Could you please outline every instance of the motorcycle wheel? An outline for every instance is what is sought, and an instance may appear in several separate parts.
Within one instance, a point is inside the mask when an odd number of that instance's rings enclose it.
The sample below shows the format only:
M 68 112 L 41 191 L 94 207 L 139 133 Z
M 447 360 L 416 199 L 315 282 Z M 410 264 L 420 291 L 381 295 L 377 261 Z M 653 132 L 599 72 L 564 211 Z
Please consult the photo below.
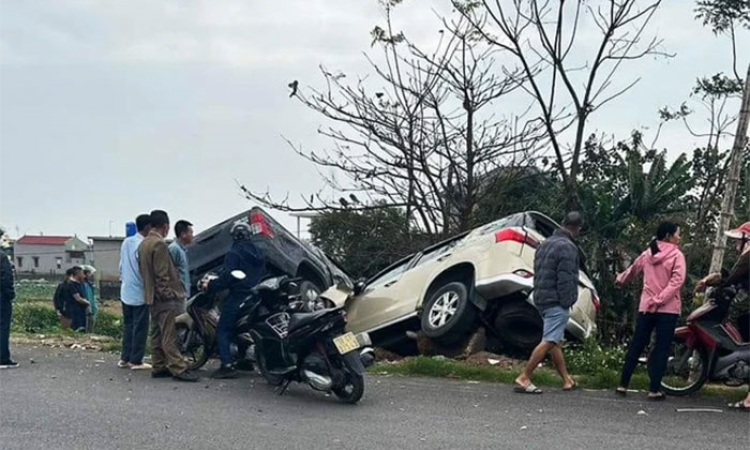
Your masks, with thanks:
M 181 353 L 188 363 L 189 370 L 196 371 L 205 365 L 209 358 L 211 353 L 206 344 L 203 335 L 197 331 L 191 332 L 185 325 L 177 324 L 178 342 Z
M 364 379 L 361 375 L 347 374 L 346 381 L 342 387 L 333 389 L 334 394 L 343 402 L 349 404 L 355 404 L 360 401 L 364 393 Z
M 709 373 L 709 357 L 706 349 L 702 347 L 694 349 L 688 347 L 686 342 L 682 339 L 676 338 L 672 341 L 672 346 L 665 374 L 661 384 L 662 389 L 665 394 L 673 396 L 686 396 L 695 393 L 704 385 L 708 378 Z
M 280 386 L 284 382 L 284 378 L 276 375 L 272 374 L 268 371 L 265 356 L 259 351 L 256 355 L 256 364 L 259 371 L 261 375 L 270 385 L 275 387 Z

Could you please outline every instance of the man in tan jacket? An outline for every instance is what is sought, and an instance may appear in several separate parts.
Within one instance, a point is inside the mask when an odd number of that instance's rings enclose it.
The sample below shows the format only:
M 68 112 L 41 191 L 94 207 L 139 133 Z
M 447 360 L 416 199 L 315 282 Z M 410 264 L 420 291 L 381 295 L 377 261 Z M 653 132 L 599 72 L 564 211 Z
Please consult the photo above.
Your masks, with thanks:
M 170 225 L 167 213 L 157 209 L 151 213 L 151 231 L 138 248 L 139 267 L 143 282 L 145 304 L 151 305 L 152 332 L 151 337 L 153 377 L 158 378 L 172 377 L 177 380 L 193 382 L 198 381 L 199 377 L 187 369 L 188 365 L 182 356 L 178 346 L 175 319 L 183 310 L 185 298 L 184 289 L 178 272 L 172 261 L 165 239 L 169 232 Z

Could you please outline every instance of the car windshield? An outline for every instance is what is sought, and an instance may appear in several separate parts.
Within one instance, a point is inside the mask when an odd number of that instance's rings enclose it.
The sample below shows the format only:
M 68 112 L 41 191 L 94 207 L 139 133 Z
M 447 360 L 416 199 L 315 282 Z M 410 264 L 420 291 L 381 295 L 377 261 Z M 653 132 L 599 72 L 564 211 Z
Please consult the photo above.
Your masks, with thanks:
M 347 281 L 351 282 L 351 277 L 347 271 L 337 262 L 337 260 L 321 250 L 320 250 L 322 258 L 326 261 L 329 268 L 333 273 L 334 276 L 339 276 Z

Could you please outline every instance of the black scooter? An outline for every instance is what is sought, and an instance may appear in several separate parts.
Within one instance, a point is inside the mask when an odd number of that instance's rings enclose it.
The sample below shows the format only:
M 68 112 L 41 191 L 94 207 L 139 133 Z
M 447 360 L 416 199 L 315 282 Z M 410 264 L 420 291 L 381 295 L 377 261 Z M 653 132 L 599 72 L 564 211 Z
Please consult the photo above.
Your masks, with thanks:
M 254 352 L 256 363 L 261 374 L 270 384 L 277 387 L 279 394 L 283 394 L 292 382 L 304 382 L 316 390 L 334 394 L 342 401 L 351 404 L 357 403 L 363 397 L 365 367 L 375 362 L 369 335 L 362 333 L 357 335 L 345 332 L 346 314 L 343 308 L 332 308 L 309 313 L 299 312 L 305 307 L 299 292 L 299 282 L 285 277 L 267 279 L 254 288 L 254 308 L 250 313 L 252 320 L 249 332 L 254 342 Z
M 190 370 L 197 370 L 204 366 L 208 360 L 217 350 L 217 330 L 220 314 L 217 304 L 219 299 L 219 295 L 200 292 L 188 300 L 186 304 L 186 311 L 175 319 L 178 336 L 178 344 L 183 355 L 188 362 Z M 250 315 L 253 309 L 253 303 L 245 302 L 240 307 L 240 313 L 234 328 L 231 348 L 232 354 L 240 369 L 252 370 L 253 364 L 252 346 L 253 342 L 250 333 L 251 320 Z M 217 274 L 209 273 L 204 276 L 201 283 L 211 281 L 217 278 Z M 242 271 L 234 271 L 231 275 L 238 279 L 244 279 L 245 275 Z

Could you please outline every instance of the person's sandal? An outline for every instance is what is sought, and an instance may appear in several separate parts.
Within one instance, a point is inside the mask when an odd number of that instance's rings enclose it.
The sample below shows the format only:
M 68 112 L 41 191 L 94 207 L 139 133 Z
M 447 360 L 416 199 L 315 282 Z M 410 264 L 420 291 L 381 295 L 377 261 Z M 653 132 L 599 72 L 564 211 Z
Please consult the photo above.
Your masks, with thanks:
M 662 401 L 666 400 L 666 396 L 665 394 L 660 392 L 661 393 L 659 393 L 655 395 L 649 394 L 646 398 L 650 401 Z
M 516 384 L 514 388 L 514 392 L 524 394 L 534 394 L 538 395 L 543 393 L 543 391 L 537 387 L 532 383 L 529 383 L 526 387 L 522 386 L 518 384 Z
M 750 412 L 750 407 L 746 405 L 745 404 L 743 400 L 739 402 L 727 404 L 728 408 L 733 410 L 745 412 Z

